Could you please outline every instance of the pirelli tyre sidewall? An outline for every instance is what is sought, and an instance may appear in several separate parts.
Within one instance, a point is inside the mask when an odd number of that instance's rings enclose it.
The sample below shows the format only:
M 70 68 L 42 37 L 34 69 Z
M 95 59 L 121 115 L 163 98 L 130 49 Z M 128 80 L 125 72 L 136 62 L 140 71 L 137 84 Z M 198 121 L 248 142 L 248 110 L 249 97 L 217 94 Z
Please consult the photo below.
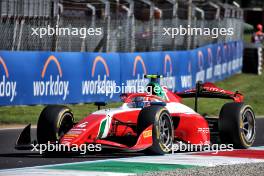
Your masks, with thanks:
M 247 105 L 243 103 L 232 102 L 230 103 L 226 103 L 222 108 L 220 113 L 219 122 L 219 127 L 220 139 L 222 143 L 231 144 L 233 144 L 234 148 L 243 149 L 244 149 L 248 148 L 252 146 L 255 140 L 256 134 L 256 125 L 254 112 L 251 106 Z
M 37 137 L 38 143 L 43 144 L 49 143 L 48 142 L 48 141 L 53 142 L 58 141 L 62 135 L 63 136 L 66 133 L 73 127 L 74 123 L 74 119 L 73 114 L 70 108 L 67 107 L 62 105 L 49 105 L 44 108 L 41 113 L 38 120 L 37 127 Z
M 163 106 L 155 105 L 151 105 L 153 106 L 146 107 L 142 109 L 139 115 L 138 120 L 138 127 L 137 131 L 139 136 L 148 126 L 153 125 L 152 133 L 153 145 L 145 151 L 148 154 L 162 155 L 170 152 L 172 148 L 174 136 L 174 132 L 173 125 L 170 115 L 167 109 Z M 168 129 L 165 132 L 164 129 Z M 167 136 L 167 138 L 165 137 L 163 136 Z

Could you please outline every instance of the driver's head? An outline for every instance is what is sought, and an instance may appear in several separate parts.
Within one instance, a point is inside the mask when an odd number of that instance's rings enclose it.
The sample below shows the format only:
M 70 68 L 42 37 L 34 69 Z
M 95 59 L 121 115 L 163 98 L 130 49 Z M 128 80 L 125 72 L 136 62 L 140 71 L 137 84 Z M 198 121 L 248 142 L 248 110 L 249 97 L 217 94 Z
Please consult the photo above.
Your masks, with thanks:
M 142 97 L 136 97 L 134 100 L 134 107 L 137 108 L 143 108 L 144 106 L 144 98 Z

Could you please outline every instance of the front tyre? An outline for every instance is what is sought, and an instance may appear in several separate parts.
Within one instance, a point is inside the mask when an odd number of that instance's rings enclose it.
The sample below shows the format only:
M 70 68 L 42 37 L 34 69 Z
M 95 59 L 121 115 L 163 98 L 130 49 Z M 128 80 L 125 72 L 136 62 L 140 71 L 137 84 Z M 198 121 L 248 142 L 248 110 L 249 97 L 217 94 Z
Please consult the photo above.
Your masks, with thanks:
M 47 141 L 53 142 L 57 141 L 66 133 L 72 128 L 74 124 L 74 120 L 72 112 L 68 107 L 61 105 L 49 105 L 44 108 L 41 113 L 38 120 L 37 127 L 37 139 L 39 144 L 45 144 L 49 142 Z
M 147 152 L 145 153 L 151 154 L 162 155 L 170 152 L 172 148 L 174 136 L 174 133 L 173 124 L 169 113 L 164 106 L 153 105 L 142 109 L 139 115 L 137 125 L 138 123 L 138 127 L 137 131 L 139 136 L 148 126 L 153 125 L 152 134 L 153 145 L 145 151 Z
M 222 143 L 231 144 L 233 144 L 234 148 L 243 149 L 249 148 L 253 145 L 256 135 L 256 131 L 255 116 L 251 106 L 247 105 L 243 103 L 232 102 L 230 103 L 226 103 L 222 108 L 220 112 L 219 122 L 219 126 L 220 138 Z

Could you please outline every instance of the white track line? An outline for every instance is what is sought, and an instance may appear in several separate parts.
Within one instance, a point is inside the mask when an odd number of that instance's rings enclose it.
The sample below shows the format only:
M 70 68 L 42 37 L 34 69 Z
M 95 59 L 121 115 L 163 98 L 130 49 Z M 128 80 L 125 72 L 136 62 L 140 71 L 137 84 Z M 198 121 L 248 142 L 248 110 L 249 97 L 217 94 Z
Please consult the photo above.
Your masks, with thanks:
M 19 176 L 23 175 L 38 176 L 42 176 L 46 175 L 53 176 L 90 176 L 88 175 L 95 176 L 121 176 L 134 175 L 136 174 L 128 173 L 124 173 L 108 172 L 86 171 L 68 170 L 64 170 L 46 169 L 30 169 L 26 170 L 22 170 L 24 171 L 19 170 L 15 171 L 9 171 L 4 173 L 0 173 L 0 176 Z

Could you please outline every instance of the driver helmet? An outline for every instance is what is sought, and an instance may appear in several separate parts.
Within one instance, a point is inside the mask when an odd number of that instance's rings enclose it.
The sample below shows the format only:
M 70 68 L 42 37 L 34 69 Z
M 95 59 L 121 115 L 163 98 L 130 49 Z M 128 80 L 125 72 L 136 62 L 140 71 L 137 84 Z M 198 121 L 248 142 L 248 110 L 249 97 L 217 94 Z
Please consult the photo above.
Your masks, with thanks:
M 159 84 L 154 82 L 150 82 L 147 86 L 147 93 L 149 93 L 153 95 L 155 95 L 163 99 L 165 99 L 165 93 L 163 89 Z
M 145 105 L 144 98 L 142 97 L 137 97 L 135 98 L 133 104 L 134 102 L 134 108 L 143 108 Z

